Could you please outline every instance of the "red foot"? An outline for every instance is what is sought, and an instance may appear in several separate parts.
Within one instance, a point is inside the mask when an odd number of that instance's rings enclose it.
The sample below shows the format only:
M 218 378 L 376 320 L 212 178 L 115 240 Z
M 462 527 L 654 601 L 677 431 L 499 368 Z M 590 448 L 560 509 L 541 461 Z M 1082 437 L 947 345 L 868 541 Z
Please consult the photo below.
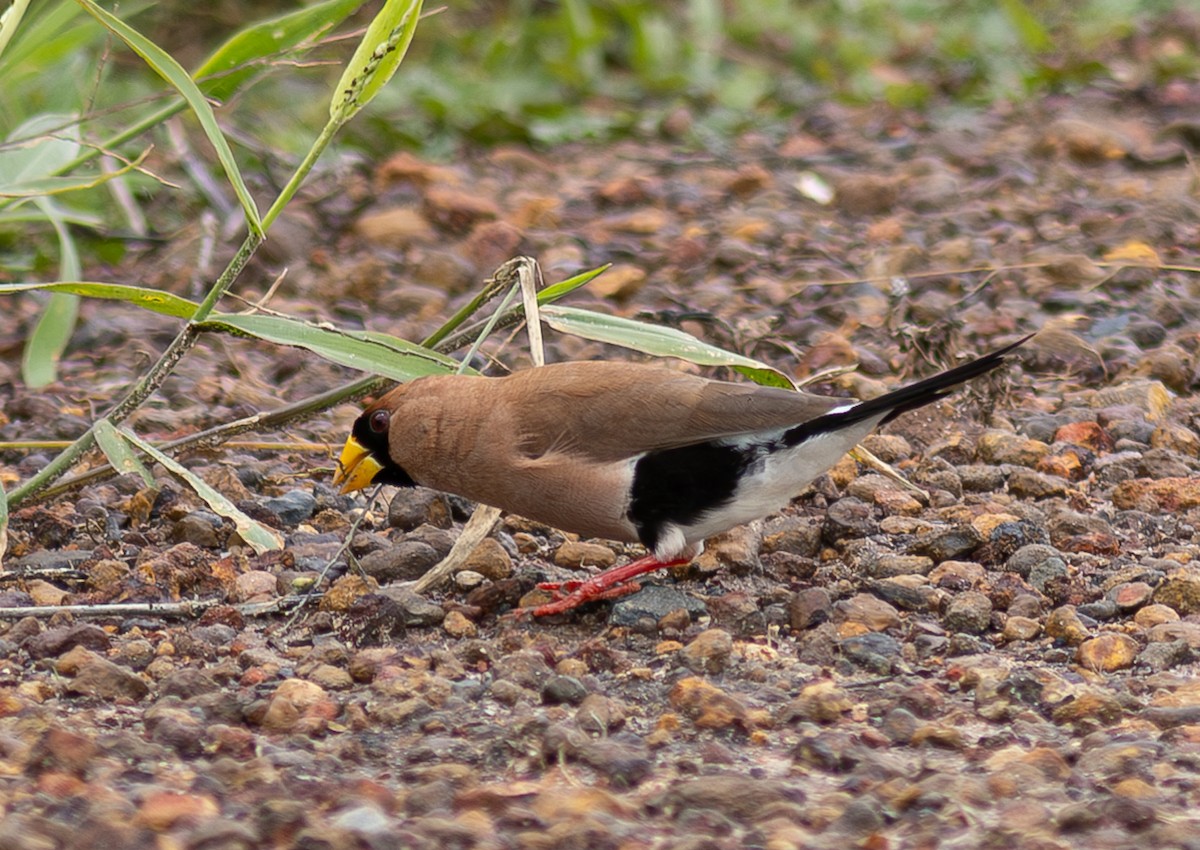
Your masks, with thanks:
M 519 609 L 513 613 L 517 618 L 529 615 L 540 617 L 569 611 L 587 602 L 618 598 L 640 589 L 640 584 L 632 580 L 637 577 L 661 569 L 688 563 L 692 558 L 685 557 L 666 562 L 660 562 L 653 555 L 648 555 L 621 566 L 610 569 L 583 581 L 574 580 L 560 583 L 541 583 L 538 588 L 554 591 L 556 597 L 553 601 L 528 609 Z

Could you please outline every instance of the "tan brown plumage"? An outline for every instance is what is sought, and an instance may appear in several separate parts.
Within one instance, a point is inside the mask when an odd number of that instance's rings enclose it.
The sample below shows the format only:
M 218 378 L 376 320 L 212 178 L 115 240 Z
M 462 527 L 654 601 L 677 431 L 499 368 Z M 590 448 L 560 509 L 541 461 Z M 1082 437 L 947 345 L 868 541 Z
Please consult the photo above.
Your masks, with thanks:
M 425 486 L 462 495 L 583 536 L 643 542 L 654 555 L 619 569 L 618 580 L 696 555 L 707 537 L 779 509 L 882 422 L 947 394 L 957 385 L 994 368 L 1020 342 L 876 399 L 860 402 L 755 385 L 708 380 L 657 366 L 609 362 L 562 363 L 500 377 L 433 376 L 397 387 L 364 410 L 342 454 L 335 479 L 347 493 L 373 482 Z M 564 600 L 535 610 L 538 614 L 565 609 L 610 590 L 604 574 Z

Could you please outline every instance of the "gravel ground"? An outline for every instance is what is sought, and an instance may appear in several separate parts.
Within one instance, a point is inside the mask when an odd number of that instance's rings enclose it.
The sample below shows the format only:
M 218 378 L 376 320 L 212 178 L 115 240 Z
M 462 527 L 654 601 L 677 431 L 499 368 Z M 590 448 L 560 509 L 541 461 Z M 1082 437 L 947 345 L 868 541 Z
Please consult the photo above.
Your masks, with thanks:
M 1200 229 L 1193 163 L 1200 85 L 1175 83 L 1159 90 L 1091 93 L 1002 110 L 913 113 L 824 106 L 779 138 L 749 135 L 702 153 L 669 136 L 688 129 L 682 112 L 662 140 L 538 153 L 506 147 L 438 165 L 401 153 L 367 172 L 334 177 L 287 217 L 241 293 L 253 299 L 285 264 L 290 270 L 273 309 L 420 338 L 463 303 L 496 265 L 519 252 L 539 259 L 551 281 L 607 261 L 616 266 L 570 304 L 670 323 L 801 376 L 857 363 L 827 391 L 864 396 L 1039 329 L 1019 363 L 940 404 L 905 416 L 864 445 L 918 486 L 912 490 L 847 457 L 782 514 L 715 539 L 697 563 L 653 578 L 640 594 L 532 623 L 503 618 L 541 580 L 570 578 L 637 553 L 508 517 L 447 586 L 421 596 L 405 586 L 448 552 L 472 506 L 427 490 L 393 492 L 372 508 L 327 577 L 328 591 L 293 618 L 271 604 L 313 584 L 366 505 L 330 488 L 331 459 L 358 410 L 349 405 L 262 440 L 188 456 L 184 462 L 243 509 L 286 535 L 285 550 L 257 556 L 191 492 L 159 469 L 159 489 L 122 476 L 14 512 L 0 595 L 0 848 L 688 848 L 1200 848 L 1200 439 L 1197 435 L 1200 279 L 1194 272 Z M 163 348 L 175 326 L 109 303 L 87 305 L 60 383 L 35 393 L 18 383 L 19 346 L 38 303 L 20 297 L 0 333 L 0 440 L 71 439 Z M 222 338 L 201 345 L 132 423 L 147 438 L 168 439 L 319 392 L 351 376 L 304 353 Z M 184 290 L 199 233 L 186 232 L 93 277 Z M 551 360 L 636 356 L 570 337 L 552 337 Z M 0 451 L 6 488 L 43 466 L 49 452 Z M 528 365 L 520 336 L 489 351 L 510 368 Z M 122 616 L 89 614 L 86 605 L 141 604 Z M 188 616 L 149 604 L 201 601 Z

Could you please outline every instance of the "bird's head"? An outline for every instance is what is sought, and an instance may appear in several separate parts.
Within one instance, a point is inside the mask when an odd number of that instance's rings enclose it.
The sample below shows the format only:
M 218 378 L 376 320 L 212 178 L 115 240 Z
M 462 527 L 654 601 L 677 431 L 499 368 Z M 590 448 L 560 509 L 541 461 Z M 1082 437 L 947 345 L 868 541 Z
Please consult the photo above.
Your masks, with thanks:
M 401 466 L 392 459 L 389 449 L 389 435 L 393 411 L 383 403 L 385 399 L 367 408 L 357 419 L 339 457 L 333 481 L 343 494 L 354 492 L 373 484 L 389 484 L 397 486 L 414 486 L 415 482 Z

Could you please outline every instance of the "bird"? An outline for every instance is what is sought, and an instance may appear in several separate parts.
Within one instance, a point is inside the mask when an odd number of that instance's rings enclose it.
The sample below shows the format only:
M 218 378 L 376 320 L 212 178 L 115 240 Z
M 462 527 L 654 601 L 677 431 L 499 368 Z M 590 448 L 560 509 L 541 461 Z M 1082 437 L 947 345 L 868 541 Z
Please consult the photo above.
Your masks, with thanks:
M 951 394 L 958 386 L 998 367 L 1028 336 L 983 356 L 877 397 L 861 401 L 761 385 L 711 379 L 652 364 L 616 361 L 574 361 L 517 371 L 506 376 L 434 375 L 398 385 L 368 406 L 355 421 L 336 465 L 334 484 L 347 494 L 377 483 L 406 487 L 419 485 L 462 496 L 580 536 L 643 544 L 648 554 L 583 580 L 539 585 L 553 593 L 551 601 L 522 611 L 538 616 L 567 612 L 588 601 L 613 598 L 638 589 L 637 576 L 687 563 L 702 552 L 705 539 L 780 510 L 876 428 L 905 413 Z

